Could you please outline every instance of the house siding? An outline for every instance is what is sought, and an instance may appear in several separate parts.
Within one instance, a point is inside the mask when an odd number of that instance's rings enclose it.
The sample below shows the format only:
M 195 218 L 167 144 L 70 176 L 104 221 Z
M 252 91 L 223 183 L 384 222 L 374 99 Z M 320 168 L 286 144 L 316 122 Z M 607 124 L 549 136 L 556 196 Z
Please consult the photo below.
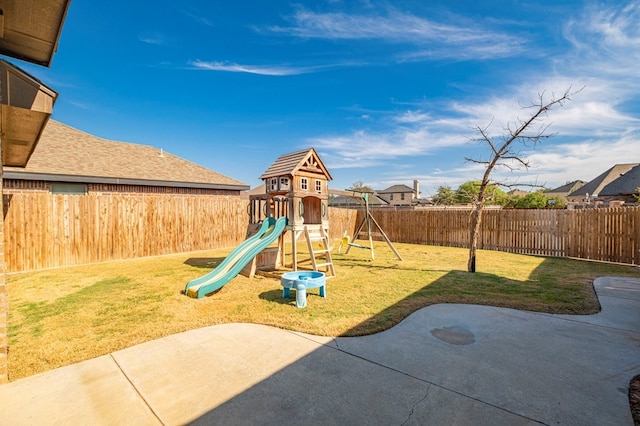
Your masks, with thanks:
M 412 205 L 413 197 L 413 193 L 381 193 L 379 191 L 378 195 L 388 201 L 390 205 L 397 206 L 407 206 Z M 402 198 L 404 194 L 404 199 Z

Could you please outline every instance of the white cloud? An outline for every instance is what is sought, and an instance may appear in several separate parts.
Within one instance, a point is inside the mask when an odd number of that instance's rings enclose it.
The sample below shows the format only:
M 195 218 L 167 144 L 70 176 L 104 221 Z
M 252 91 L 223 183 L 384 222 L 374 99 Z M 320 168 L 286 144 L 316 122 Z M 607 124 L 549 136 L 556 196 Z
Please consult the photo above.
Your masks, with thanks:
M 200 13 L 188 11 L 184 11 L 183 13 L 188 17 L 197 23 L 201 24 L 208 27 L 213 27 L 215 26 L 213 22 L 208 18 L 200 14 Z
M 638 24 L 640 20 L 640 2 L 633 0 L 626 5 L 592 6 L 586 9 L 578 18 L 570 19 L 565 27 L 565 35 L 579 50 L 584 52 L 593 51 L 606 46 L 611 53 L 615 53 L 616 49 L 626 50 L 628 46 L 640 44 L 640 28 Z
M 384 15 L 351 15 L 342 12 L 330 13 L 316 13 L 299 7 L 291 18 L 292 26 L 273 26 L 268 29 L 271 33 L 282 34 L 299 38 L 333 40 L 368 40 L 373 39 L 404 45 L 406 49 L 399 50 L 394 59 L 398 61 L 421 61 L 426 59 L 477 60 L 514 56 L 523 52 L 527 43 L 524 38 L 480 27 L 477 23 L 473 25 L 443 23 L 429 20 L 391 9 Z M 206 61 L 196 60 L 189 63 L 196 68 L 216 71 L 237 72 L 275 76 L 283 76 L 314 73 L 330 69 L 369 65 L 362 61 L 356 62 L 347 60 L 325 65 L 307 66 L 272 65 L 247 65 L 224 61 Z M 160 37 L 147 37 L 140 39 L 146 43 L 158 44 L 165 43 Z M 196 15 L 186 12 L 193 19 L 202 19 Z M 211 22 L 204 21 L 208 26 Z
M 399 123 L 418 123 L 425 122 L 430 119 L 430 114 L 420 111 L 407 111 L 393 118 Z
M 619 82 L 634 91 L 640 87 L 640 79 L 631 77 L 637 76 L 640 62 L 640 1 L 634 0 L 625 5 L 595 6 L 587 8 L 576 18 L 570 19 L 565 26 L 564 33 L 567 40 L 571 42 L 574 48 L 565 59 L 565 66 L 570 66 L 575 73 L 579 75 L 599 76 L 611 79 L 622 78 Z
M 273 26 L 268 29 L 274 33 L 278 33 L 300 38 L 336 40 L 381 40 L 391 43 L 403 44 L 418 47 L 409 53 L 404 53 L 399 56 L 405 60 L 417 60 L 425 58 L 455 58 L 460 60 L 508 57 L 522 53 L 526 48 L 527 42 L 524 38 L 482 27 L 477 22 L 473 25 L 461 24 L 452 24 L 433 21 L 391 9 L 384 15 L 351 15 L 343 12 L 325 13 L 317 13 L 299 8 L 291 18 L 292 26 Z
M 82 102 L 71 100 L 66 101 L 71 105 L 77 108 L 85 110 L 92 108 L 90 104 L 83 102 Z
M 541 149 L 530 153 L 529 157 L 536 166 L 533 171 L 548 181 L 560 184 L 577 179 L 589 181 L 616 164 L 636 162 L 640 162 L 640 139 L 623 137 L 617 140 L 608 140 L 594 139 L 572 144 L 557 144 L 551 149 Z
M 604 137 L 615 137 L 623 134 L 636 132 L 640 127 L 640 119 L 623 113 L 617 109 L 615 104 L 595 101 L 590 101 L 582 102 L 576 101 L 565 108 L 559 109 L 553 113 L 553 122 L 552 129 L 560 134 L 586 137 L 597 135 Z
M 228 62 L 220 62 L 212 61 L 210 62 L 197 60 L 189 62 L 190 65 L 198 69 L 207 70 L 255 74 L 271 76 L 283 76 L 296 75 L 314 72 L 313 68 L 292 67 L 280 66 L 266 66 L 244 65 Z
M 492 177 L 497 181 L 526 184 L 533 183 L 555 187 L 576 179 L 590 180 L 617 163 L 640 162 L 640 118 L 625 107 L 640 100 L 640 24 L 640 1 L 633 1 L 626 5 L 603 8 L 588 7 L 566 22 L 564 34 L 570 42 L 567 50 L 559 52 L 544 65 L 532 71 L 520 71 L 517 84 L 504 83 L 495 95 L 482 97 L 490 88 L 481 88 L 469 97 L 445 103 L 420 105 L 410 110 L 379 115 L 386 117 L 386 131 L 354 130 L 348 134 L 314 138 L 309 142 L 328 152 L 332 168 L 386 167 L 387 174 L 376 182 L 367 182 L 376 187 L 419 179 L 425 192 L 446 183 L 453 187 L 482 174 L 482 166 L 464 161 L 465 156 L 473 158 L 489 155 L 482 145 L 469 145 L 469 137 L 478 136 L 472 128 L 492 125 L 490 135 L 498 138 L 505 133 L 505 126 L 514 126 L 534 112 L 526 107 L 536 102 L 541 94 L 545 100 L 561 96 L 569 89 L 575 93 L 568 102 L 556 106 L 531 129 L 533 133 L 548 126 L 546 133 L 556 135 L 539 143 L 534 148 L 518 147 L 521 156 L 531 163 L 531 168 L 518 171 L 497 168 Z M 402 15 L 395 22 L 389 17 L 357 17 L 338 14 L 318 14 L 302 11 L 296 17 L 295 26 L 282 30 L 298 36 L 333 38 L 385 38 L 396 42 L 405 41 L 410 33 L 428 39 L 439 40 L 432 32 L 436 27 L 433 23 Z M 409 170 L 395 167 L 403 157 L 429 156 L 437 150 L 451 153 L 432 174 L 416 168 Z
M 168 41 L 164 35 L 160 33 L 146 33 L 138 35 L 138 40 L 146 44 L 162 46 L 166 45 Z
M 363 65 L 355 62 L 347 62 L 314 66 L 300 66 L 278 65 L 247 65 L 226 61 L 209 61 L 195 60 L 188 62 L 188 65 L 197 69 L 213 71 L 244 73 L 272 76 L 288 76 L 315 73 L 337 68 L 357 66 Z
M 388 163 L 391 159 L 398 159 L 404 157 L 427 156 L 438 150 L 468 144 L 468 139 L 462 136 L 439 133 L 435 133 L 422 121 L 410 123 L 413 125 L 394 129 L 389 133 L 372 132 L 363 130 L 357 131 L 349 135 L 320 137 L 309 139 L 309 143 L 331 153 L 335 159 L 331 164 L 331 168 L 354 168 L 371 167 L 376 165 Z

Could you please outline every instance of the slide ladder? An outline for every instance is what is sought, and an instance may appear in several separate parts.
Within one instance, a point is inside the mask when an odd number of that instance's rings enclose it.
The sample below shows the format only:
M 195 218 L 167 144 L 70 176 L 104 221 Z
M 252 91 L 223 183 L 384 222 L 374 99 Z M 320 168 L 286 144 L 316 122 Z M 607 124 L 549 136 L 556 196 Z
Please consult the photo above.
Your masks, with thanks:
M 331 277 L 335 276 L 335 271 L 331 255 L 331 250 L 329 244 L 329 238 L 324 228 L 320 225 L 315 227 L 305 226 L 304 231 L 311 259 L 313 270 L 319 271 L 319 268 L 325 268 L 325 274 L 327 277 Z M 314 248 L 314 244 L 319 244 L 319 248 Z

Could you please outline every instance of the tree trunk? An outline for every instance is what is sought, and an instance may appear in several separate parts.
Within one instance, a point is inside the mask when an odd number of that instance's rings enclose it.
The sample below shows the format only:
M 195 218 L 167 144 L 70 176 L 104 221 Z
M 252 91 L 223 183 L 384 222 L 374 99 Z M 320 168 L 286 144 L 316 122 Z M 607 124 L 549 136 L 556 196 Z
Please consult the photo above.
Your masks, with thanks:
M 480 203 L 475 206 L 473 213 L 471 229 L 470 236 L 470 249 L 467 270 L 471 273 L 476 273 L 476 253 L 478 238 L 480 231 L 480 227 L 481 223 L 483 206 Z

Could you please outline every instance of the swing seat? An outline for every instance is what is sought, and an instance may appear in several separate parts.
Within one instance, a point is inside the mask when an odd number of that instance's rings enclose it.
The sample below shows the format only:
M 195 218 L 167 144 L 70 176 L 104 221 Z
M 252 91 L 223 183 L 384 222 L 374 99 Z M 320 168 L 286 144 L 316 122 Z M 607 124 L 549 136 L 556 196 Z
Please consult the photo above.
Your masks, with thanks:
M 353 247 L 366 249 L 370 249 L 370 247 L 365 246 L 358 244 L 352 243 L 348 243 L 348 245 Z
M 370 247 L 369 247 L 354 243 L 351 243 L 348 236 L 346 235 L 344 236 L 343 236 L 341 240 L 340 247 L 345 246 L 349 246 L 353 247 L 366 249 L 370 249 Z

